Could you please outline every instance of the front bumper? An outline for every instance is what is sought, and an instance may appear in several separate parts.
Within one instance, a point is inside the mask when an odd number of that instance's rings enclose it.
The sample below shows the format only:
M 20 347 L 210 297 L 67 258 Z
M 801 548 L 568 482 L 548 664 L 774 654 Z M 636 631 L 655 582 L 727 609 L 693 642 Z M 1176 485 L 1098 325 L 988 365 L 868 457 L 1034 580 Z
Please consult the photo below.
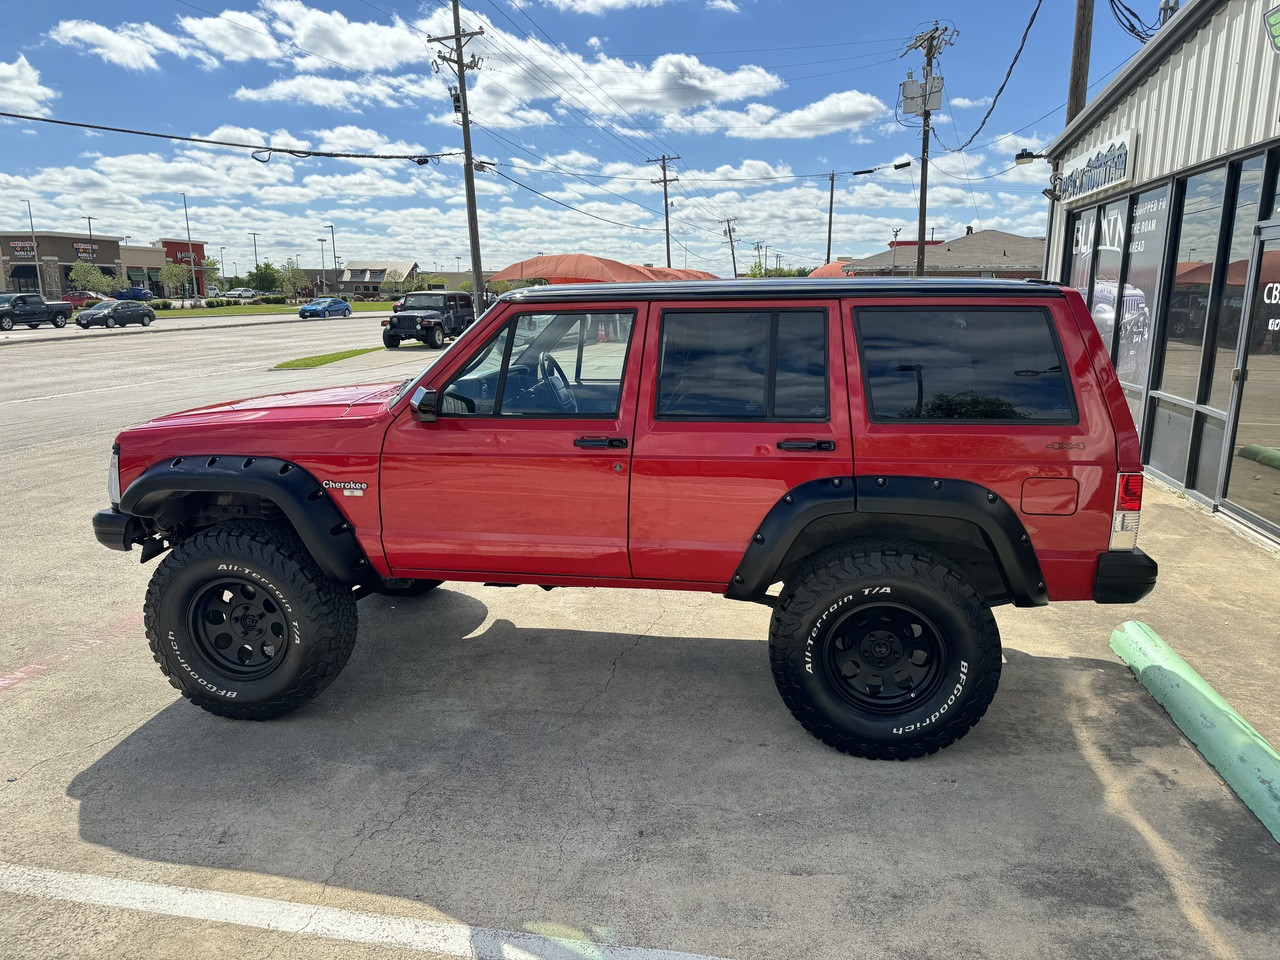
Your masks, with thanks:
M 141 522 L 138 518 L 121 512 L 112 508 L 97 511 L 93 517 L 93 529 L 98 542 L 113 550 L 130 551 L 134 543 L 142 539 L 144 532 Z
M 1098 603 L 1134 603 L 1147 596 L 1155 588 L 1158 572 L 1158 563 L 1141 550 L 1136 548 L 1130 551 L 1111 551 L 1099 554 L 1098 567 L 1093 587 L 1093 599 Z

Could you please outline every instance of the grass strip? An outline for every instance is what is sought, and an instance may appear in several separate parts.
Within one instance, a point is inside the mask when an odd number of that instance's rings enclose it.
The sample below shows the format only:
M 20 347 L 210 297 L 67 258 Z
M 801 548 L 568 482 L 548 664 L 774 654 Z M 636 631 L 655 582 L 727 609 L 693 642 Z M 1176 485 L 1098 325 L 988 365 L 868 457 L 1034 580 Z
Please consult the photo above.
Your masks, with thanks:
M 382 346 L 377 347 L 363 348 L 349 350 L 288 360 L 275 365 L 272 369 L 308 369 L 366 354 L 383 350 Z

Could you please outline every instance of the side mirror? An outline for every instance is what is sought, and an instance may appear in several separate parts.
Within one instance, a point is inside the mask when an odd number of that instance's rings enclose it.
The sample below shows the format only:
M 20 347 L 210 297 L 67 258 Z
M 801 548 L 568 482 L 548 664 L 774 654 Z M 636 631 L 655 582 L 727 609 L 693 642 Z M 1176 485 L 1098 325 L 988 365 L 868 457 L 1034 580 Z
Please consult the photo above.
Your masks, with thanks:
M 426 423 L 437 421 L 437 391 L 420 386 L 414 392 L 411 398 L 411 404 L 417 421 Z

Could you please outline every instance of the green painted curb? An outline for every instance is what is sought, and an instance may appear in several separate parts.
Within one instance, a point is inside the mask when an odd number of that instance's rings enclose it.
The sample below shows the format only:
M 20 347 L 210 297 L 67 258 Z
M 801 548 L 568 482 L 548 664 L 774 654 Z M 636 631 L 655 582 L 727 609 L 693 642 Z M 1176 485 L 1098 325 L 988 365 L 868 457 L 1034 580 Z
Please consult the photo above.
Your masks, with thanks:
M 1145 623 L 1128 621 L 1112 632 L 1110 645 L 1202 754 L 1275 838 L 1280 842 L 1280 754 Z

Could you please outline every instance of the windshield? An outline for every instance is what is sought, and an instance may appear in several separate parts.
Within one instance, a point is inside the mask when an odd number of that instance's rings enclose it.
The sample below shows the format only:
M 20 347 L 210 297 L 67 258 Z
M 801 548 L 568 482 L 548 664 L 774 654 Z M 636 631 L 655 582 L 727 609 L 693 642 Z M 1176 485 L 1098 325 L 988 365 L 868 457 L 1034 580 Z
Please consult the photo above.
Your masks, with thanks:
M 327 305 L 330 301 L 327 299 L 322 299 L 316 299 L 312 301 L 307 305 L 311 306 L 320 306 Z
M 410 294 L 405 297 L 404 309 L 428 309 L 443 310 L 445 305 L 445 298 L 443 294 Z
M 6 305 L 12 301 L 15 295 L 9 294 L 0 294 L 0 306 Z

